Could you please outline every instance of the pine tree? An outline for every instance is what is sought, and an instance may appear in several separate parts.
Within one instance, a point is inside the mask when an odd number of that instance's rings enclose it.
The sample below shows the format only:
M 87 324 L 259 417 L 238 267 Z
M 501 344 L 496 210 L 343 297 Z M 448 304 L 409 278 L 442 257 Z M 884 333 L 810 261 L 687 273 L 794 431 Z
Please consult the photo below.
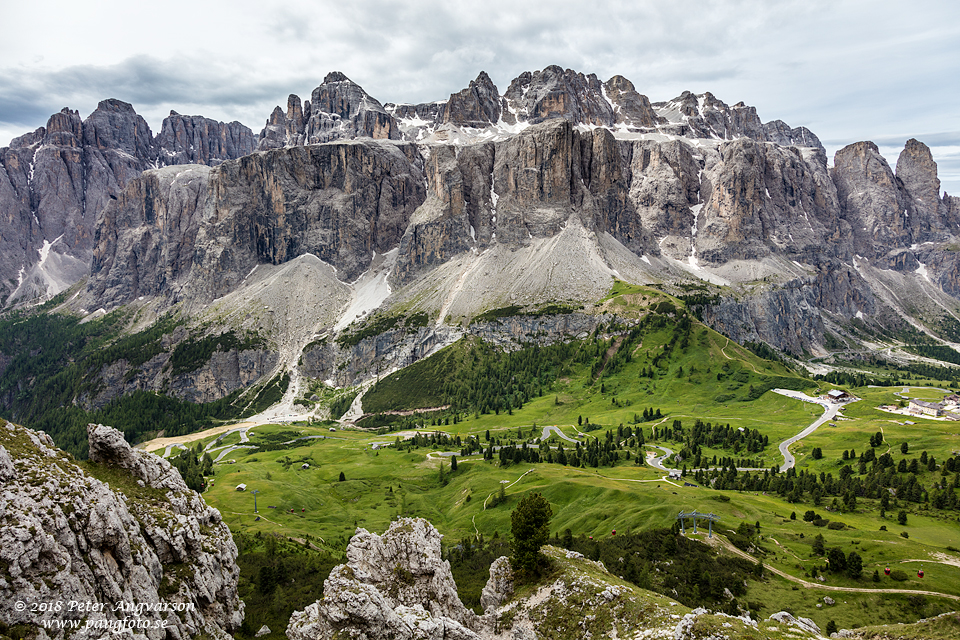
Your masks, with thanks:
M 846 566 L 847 574 L 852 578 L 857 579 L 861 577 L 863 566 L 861 556 L 853 550 L 847 555 Z
M 511 515 L 511 527 L 513 555 L 511 559 L 512 569 L 521 581 L 531 579 L 539 575 L 548 561 L 540 552 L 540 548 L 549 540 L 549 523 L 553 513 L 549 502 L 538 492 L 523 497 Z
M 812 552 L 817 556 L 823 556 L 825 552 L 824 545 L 824 538 L 822 534 L 818 534 L 814 539 L 812 546 Z

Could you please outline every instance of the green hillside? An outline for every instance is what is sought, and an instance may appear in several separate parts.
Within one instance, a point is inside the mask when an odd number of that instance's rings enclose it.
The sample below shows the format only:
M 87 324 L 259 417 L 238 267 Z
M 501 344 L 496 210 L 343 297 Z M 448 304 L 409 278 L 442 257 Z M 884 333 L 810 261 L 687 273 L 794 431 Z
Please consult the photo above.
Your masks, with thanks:
M 804 389 L 817 384 L 796 374 L 777 362 L 764 360 L 699 323 L 685 308 L 662 298 L 655 305 L 624 306 L 623 312 L 643 315 L 636 319 L 610 321 L 588 338 L 547 346 L 531 346 L 512 352 L 500 352 L 476 338 L 467 338 L 378 382 L 364 395 L 363 404 L 366 413 L 449 406 L 451 414 L 472 414 L 476 417 L 512 415 L 523 409 L 526 422 L 570 423 L 587 416 L 601 424 L 638 422 L 645 408 L 658 407 L 673 413 L 676 405 L 683 405 L 685 413 L 700 411 L 709 416 L 719 404 L 732 416 L 737 415 L 736 405 L 756 399 L 772 388 Z M 537 401 L 549 395 L 552 407 Z M 618 301 L 627 296 L 616 296 L 610 300 Z

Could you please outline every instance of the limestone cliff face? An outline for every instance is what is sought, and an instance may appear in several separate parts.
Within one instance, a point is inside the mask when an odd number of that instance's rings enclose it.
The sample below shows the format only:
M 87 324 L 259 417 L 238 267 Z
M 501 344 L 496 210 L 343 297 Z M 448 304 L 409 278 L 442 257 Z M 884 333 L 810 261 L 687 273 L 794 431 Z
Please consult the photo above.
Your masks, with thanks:
M 629 197 L 635 208 L 642 228 L 655 237 L 663 239 L 659 244 L 660 249 L 672 257 L 682 259 L 690 254 L 691 231 L 696 221 L 693 207 L 700 203 L 701 193 L 700 173 L 701 161 L 695 158 L 693 150 L 687 145 L 679 141 L 669 142 L 645 141 L 619 141 L 619 147 L 624 160 L 624 173 L 629 185 Z
M 160 457 L 131 449 L 120 432 L 104 426 L 89 425 L 90 464 L 85 468 L 54 447 L 50 436 L 0 422 L 0 501 L 7 516 L 0 527 L 0 607 L 2 619 L 9 625 L 21 624 L 40 629 L 44 622 L 63 621 L 78 625 L 84 638 L 113 638 L 123 622 L 139 640 L 185 639 L 202 634 L 226 640 L 243 620 L 243 604 L 238 597 L 237 549 L 218 511 L 206 505 L 202 497 L 188 489 L 177 471 Z M 63 602 L 61 612 L 40 612 L 14 607 L 16 603 Z M 65 638 L 76 631 L 45 627 L 46 637 Z M 116 609 L 117 603 L 154 608 L 139 613 Z M 86 610 L 69 610 L 69 602 L 84 603 Z
M 456 327 L 432 327 L 410 328 L 398 327 L 364 339 L 355 344 L 342 346 L 332 340 L 309 345 L 304 349 L 299 367 L 301 373 L 313 378 L 332 381 L 338 387 L 354 386 L 362 382 L 384 376 L 395 370 L 412 364 L 460 338 L 464 333 Z
M 757 142 L 747 137 L 720 145 L 720 159 L 708 175 L 710 183 L 708 195 L 704 197 L 695 235 L 697 258 L 716 263 L 737 259 L 757 259 L 775 252 L 817 261 L 841 254 L 849 255 L 849 247 L 844 246 L 835 189 L 827 174 L 825 156 L 817 152 L 806 157 L 795 147 L 780 147 Z
M 597 233 L 608 232 L 636 253 L 658 253 L 629 195 L 629 183 L 620 149 L 610 132 L 602 129 L 580 133 L 567 120 L 555 119 L 528 128 L 518 135 L 500 142 L 479 144 L 458 149 L 442 146 L 432 147 L 427 161 L 428 197 L 411 220 L 403 236 L 395 276 L 400 283 L 410 282 L 422 268 L 437 265 L 466 250 L 481 251 L 495 244 L 517 247 L 525 246 L 539 238 L 556 237 L 574 216 L 586 229 Z
M 214 166 L 227 159 L 238 158 L 253 152 L 257 143 L 251 130 L 238 122 L 224 123 L 200 116 L 183 116 L 172 110 L 170 116 L 164 120 L 157 141 L 163 163 L 168 165 L 199 164 Z
M 789 279 L 778 285 L 761 287 L 749 296 L 723 298 L 718 305 L 707 307 L 703 314 L 704 322 L 737 342 L 765 342 L 791 354 L 798 355 L 814 346 L 820 347 L 826 329 L 825 318 L 853 318 L 860 314 L 872 316 L 878 312 L 881 305 L 862 276 L 853 268 L 834 260 L 821 263 L 814 274 Z
M 120 305 L 140 295 L 164 293 L 173 301 L 186 296 L 195 304 L 203 304 L 234 290 L 258 263 L 279 264 L 310 252 L 338 269 L 339 278 L 350 282 L 366 269 L 374 252 L 383 254 L 397 245 L 415 208 L 425 199 L 419 156 L 411 146 L 364 141 L 279 149 L 250 155 L 236 161 L 225 162 L 214 169 L 202 167 L 148 172 L 130 184 L 124 195 L 105 210 L 96 248 L 89 292 L 97 299 Z
M 125 101 L 105 100 L 83 121 L 78 112 L 65 109 L 51 117 L 46 126 L 12 141 L 9 148 L 0 149 L 0 299 L 8 303 L 60 292 L 87 274 L 95 242 L 98 216 L 108 203 L 119 197 L 127 183 L 149 167 L 196 162 L 215 164 L 227 158 L 234 158 L 252 151 L 252 132 L 236 122 L 228 125 L 197 117 L 185 117 L 174 114 L 164 121 L 164 129 L 155 139 L 145 121 Z
M 239 389 L 246 389 L 273 372 L 278 360 L 276 351 L 267 347 L 215 351 L 208 360 L 193 371 L 173 373 L 170 366 L 171 355 L 177 341 L 184 339 L 183 332 L 175 332 L 164 341 L 168 350 L 135 367 L 126 360 L 119 360 L 106 365 L 96 374 L 99 383 L 94 392 L 75 399 L 78 405 L 88 410 L 101 408 L 112 400 L 134 392 L 147 390 L 195 403 L 204 403 L 216 401 Z
M 957 217 L 957 209 L 950 206 L 950 200 L 957 200 L 946 195 L 941 199 L 937 165 L 928 146 L 915 139 L 909 139 L 899 156 L 896 167 L 896 177 L 903 190 L 907 192 L 912 208 L 919 220 L 919 224 L 928 231 L 923 237 L 924 240 L 942 240 L 953 234 L 960 233 L 960 221 Z
M 342 345 L 332 339 L 312 343 L 304 349 L 299 364 L 299 373 L 311 378 L 331 381 L 338 387 L 355 386 L 365 381 L 385 376 L 400 368 L 410 365 L 467 335 L 475 336 L 505 351 L 511 351 L 533 344 L 543 346 L 586 337 L 604 323 L 615 319 L 608 315 L 589 315 L 583 312 L 541 315 L 519 315 L 472 323 L 466 328 L 448 325 L 420 327 L 400 326 L 363 339 L 354 344 Z
M 897 246 L 908 246 L 914 243 L 915 228 L 910 219 L 909 205 L 885 159 L 880 155 L 876 145 L 870 142 L 861 142 L 845 147 L 836 153 L 833 174 L 844 219 L 850 224 L 852 245 L 857 253 L 869 257 L 879 257 L 889 250 L 888 241 L 893 240 Z
M 400 240 L 400 247 L 395 276 L 400 281 L 409 281 L 425 266 L 440 264 L 458 254 L 490 241 L 494 222 L 491 216 L 491 176 L 493 168 L 494 145 L 488 144 L 468 147 L 457 153 L 455 149 L 445 146 L 432 149 L 424 168 L 428 186 L 426 199 L 411 218 L 410 223 Z
M 93 277 L 91 290 L 97 299 L 122 303 L 147 295 L 157 295 L 174 285 L 187 274 L 192 266 L 197 235 L 203 223 L 203 212 L 209 200 L 209 167 L 198 165 L 171 167 L 146 172 L 127 186 L 103 211 L 96 232 L 91 269 Z

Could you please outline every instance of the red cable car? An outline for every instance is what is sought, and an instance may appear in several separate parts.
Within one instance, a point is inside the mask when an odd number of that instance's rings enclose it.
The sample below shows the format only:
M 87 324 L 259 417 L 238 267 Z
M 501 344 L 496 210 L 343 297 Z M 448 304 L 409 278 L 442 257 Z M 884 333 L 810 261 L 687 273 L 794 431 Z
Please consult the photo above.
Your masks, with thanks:
M 616 529 L 612 530 L 612 534 L 611 535 L 615 536 L 616 534 L 616 530 L 614 530 Z
M 888 567 L 887 566 L 884 570 L 885 575 L 889 576 L 891 572 L 891 569 Z
M 923 578 L 924 576 L 924 572 L 922 568 L 918 571 L 917 575 L 919 578 Z

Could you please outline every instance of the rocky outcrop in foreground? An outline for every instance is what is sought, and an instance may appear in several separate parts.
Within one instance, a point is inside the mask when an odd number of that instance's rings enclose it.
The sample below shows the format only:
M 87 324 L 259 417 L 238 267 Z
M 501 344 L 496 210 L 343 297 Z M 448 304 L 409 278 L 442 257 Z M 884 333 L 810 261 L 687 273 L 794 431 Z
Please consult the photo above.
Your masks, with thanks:
M 0 531 L 0 620 L 10 626 L 23 625 L 37 630 L 37 637 L 114 638 L 118 633 L 141 640 L 179 640 L 203 635 L 226 640 L 243 620 L 243 605 L 238 596 L 237 549 L 219 511 L 206 505 L 202 497 L 188 489 L 179 473 L 168 462 L 152 454 L 131 449 L 119 431 L 102 425 L 89 425 L 90 461 L 81 465 L 55 447 L 50 436 L 0 421 L 0 512 L 4 513 Z
M 634 587 L 608 573 L 602 563 L 585 560 L 581 554 L 548 547 L 543 548 L 554 566 L 553 583 L 541 586 L 529 596 L 514 599 L 513 579 L 507 558 L 500 558 L 491 565 L 490 579 L 482 594 L 483 616 L 478 616 L 460 603 L 448 562 L 441 560 L 441 535 L 423 519 L 399 519 L 381 537 L 359 528 L 347 549 L 347 563 L 334 568 L 324 585 L 324 598 L 293 614 L 286 632 L 289 640 L 317 640 L 331 638 L 417 640 L 537 640 L 541 638 L 585 638 L 616 637 L 689 639 L 698 638 L 781 638 L 784 631 L 794 638 L 819 637 L 816 625 L 805 619 L 797 620 L 782 611 L 766 622 L 711 613 L 703 609 L 690 610 L 669 599 Z
M 478 638 L 479 617 L 460 602 L 448 562 L 441 560 L 441 535 L 424 519 L 401 519 L 394 522 L 382 537 L 359 528 L 347 548 L 347 563 L 334 568 L 325 583 L 323 599 L 292 615 L 286 634 L 292 640 L 339 637 L 369 640 L 384 638 L 407 639 L 445 639 L 468 640 Z

